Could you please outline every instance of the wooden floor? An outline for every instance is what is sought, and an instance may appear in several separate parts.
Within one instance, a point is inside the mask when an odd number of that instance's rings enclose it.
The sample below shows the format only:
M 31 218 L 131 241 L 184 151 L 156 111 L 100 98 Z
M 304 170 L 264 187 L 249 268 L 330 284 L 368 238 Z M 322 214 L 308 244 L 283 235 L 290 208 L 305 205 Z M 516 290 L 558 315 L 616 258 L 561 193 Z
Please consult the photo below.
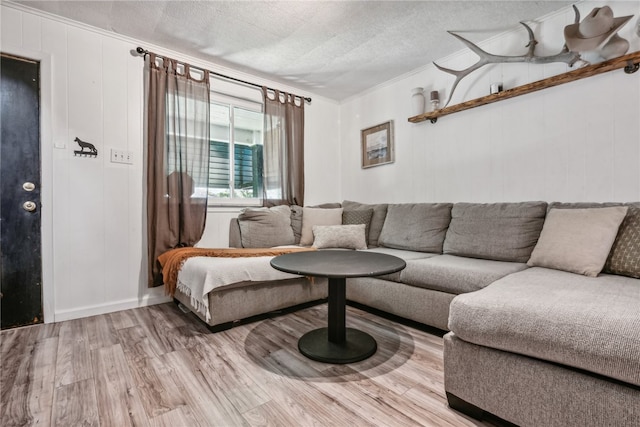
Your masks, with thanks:
M 349 365 L 331 365 L 309 360 L 297 352 L 297 339 L 306 331 L 326 325 L 326 304 L 212 334 L 191 313 L 183 314 L 174 304 L 170 303 L 70 321 L 8 330 L 1 333 L 1 393 L 0 426 L 77 426 L 324 426 L 474 426 L 487 425 L 467 418 L 447 407 L 443 385 L 442 338 L 348 307 L 347 325 L 369 332 L 378 341 L 378 352 L 368 360 Z

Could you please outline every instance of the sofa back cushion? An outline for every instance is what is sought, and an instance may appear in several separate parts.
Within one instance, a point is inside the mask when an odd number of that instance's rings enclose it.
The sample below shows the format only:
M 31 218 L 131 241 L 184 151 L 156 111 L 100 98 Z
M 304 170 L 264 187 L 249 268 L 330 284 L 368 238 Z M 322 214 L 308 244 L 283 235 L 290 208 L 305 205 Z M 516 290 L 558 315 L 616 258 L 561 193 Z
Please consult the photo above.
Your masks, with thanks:
M 378 240 L 386 218 L 388 204 L 367 204 L 346 200 L 342 202 L 342 206 L 345 211 L 358 210 L 364 210 L 373 209 L 373 213 L 370 224 L 367 240 L 369 247 L 375 247 L 379 246 Z
M 546 214 L 547 203 L 540 201 L 535 202 L 505 203 L 480 204 L 472 203 L 455 203 L 452 209 L 452 218 L 444 244 L 444 253 L 470 257 L 517 262 L 527 262 L 540 235 Z
M 295 243 L 294 234 L 291 225 L 291 209 L 285 205 L 268 208 L 248 208 L 243 210 L 238 217 L 238 222 L 240 227 L 241 241 L 243 247 L 248 248 L 265 248 L 286 245 L 291 245 Z
M 451 210 L 453 205 L 449 203 L 417 203 L 413 204 L 389 204 L 386 217 L 379 239 L 379 245 L 384 247 L 424 252 L 441 253 L 445 237 L 451 218 Z

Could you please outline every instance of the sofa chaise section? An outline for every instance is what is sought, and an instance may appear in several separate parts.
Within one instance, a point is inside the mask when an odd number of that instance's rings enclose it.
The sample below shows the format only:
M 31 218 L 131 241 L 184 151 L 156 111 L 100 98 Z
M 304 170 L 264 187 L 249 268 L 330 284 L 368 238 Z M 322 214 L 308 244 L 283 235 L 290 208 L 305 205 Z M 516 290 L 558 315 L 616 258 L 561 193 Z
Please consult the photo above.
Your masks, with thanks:
M 448 333 L 444 338 L 445 391 L 450 406 L 477 419 L 484 419 L 486 412 L 522 427 L 568 427 L 607 426 L 624 427 L 637 425 L 640 418 L 640 391 L 621 382 L 539 359 L 469 343 L 459 338 L 453 333 Z
M 594 278 L 546 268 L 535 267 L 504 277 L 481 291 L 461 295 L 451 303 L 449 328 L 458 338 L 467 342 L 527 356 L 587 371 L 640 387 L 640 287 L 637 279 L 604 274 Z
M 317 304 L 326 301 L 328 292 L 325 278 L 317 278 L 312 281 L 304 277 L 298 277 L 279 280 L 268 280 L 258 277 L 252 277 L 251 281 L 243 280 L 223 286 L 219 286 L 207 294 L 209 318 L 192 305 L 190 297 L 178 289 L 174 294 L 174 298 L 192 311 L 214 331 L 227 329 L 237 324 L 249 322 L 258 318 Z M 229 227 L 229 239 L 231 248 L 251 247 L 256 248 L 296 244 L 300 240 L 302 211 L 301 207 L 278 206 L 273 208 L 247 209 L 237 218 L 231 219 Z M 261 257 L 260 261 L 270 270 L 269 257 Z
M 509 275 L 478 291 L 459 295 L 450 303 L 449 332 L 444 338 L 445 389 L 450 406 L 480 419 L 486 412 L 522 426 L 636 426 L 640 418 L 640 224 L 640 208 L 638 204 L 555 204 L 551 206 L 538 242 L 528 262 L 529 269 Z

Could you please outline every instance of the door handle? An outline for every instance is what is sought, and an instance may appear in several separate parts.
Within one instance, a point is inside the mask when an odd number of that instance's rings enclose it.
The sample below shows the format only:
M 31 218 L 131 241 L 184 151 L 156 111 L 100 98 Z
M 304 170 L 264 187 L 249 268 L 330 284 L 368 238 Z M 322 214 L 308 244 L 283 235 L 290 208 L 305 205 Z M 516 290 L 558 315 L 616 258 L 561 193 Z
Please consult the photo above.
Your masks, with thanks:
M 33 201 L 28 201 L 23 204 L 23 209 L 29 212 L 34 212 L 37 206 Z

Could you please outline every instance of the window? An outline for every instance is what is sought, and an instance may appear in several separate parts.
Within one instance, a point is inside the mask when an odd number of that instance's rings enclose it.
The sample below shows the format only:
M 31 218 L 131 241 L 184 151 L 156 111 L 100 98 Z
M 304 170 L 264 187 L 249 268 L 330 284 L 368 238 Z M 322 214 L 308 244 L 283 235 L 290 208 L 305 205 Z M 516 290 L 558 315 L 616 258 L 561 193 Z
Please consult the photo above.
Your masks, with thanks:
M 263 158 L 263 121 L 262 104 L 255 102 L 219 94 L 212 92 L 210 119 L 210 167 L 208 187 L 209 201 L 211 205 L 261 205 L 262 192 Z

